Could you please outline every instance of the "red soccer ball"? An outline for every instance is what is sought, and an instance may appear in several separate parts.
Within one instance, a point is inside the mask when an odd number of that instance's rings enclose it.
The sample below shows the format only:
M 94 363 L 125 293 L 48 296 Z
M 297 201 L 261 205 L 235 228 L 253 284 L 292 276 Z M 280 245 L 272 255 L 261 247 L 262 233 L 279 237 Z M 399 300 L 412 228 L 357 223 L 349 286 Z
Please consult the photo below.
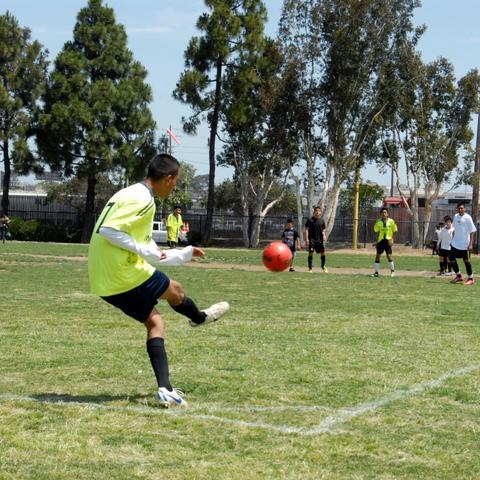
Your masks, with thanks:
M 292 259 L 292 253 L 288 245 L 280 241 L 276 241 L 269 244 L 263 251 L 262 259 L 263 263 L 268 269 L 272 271 L 277 272 L 283 271 L 289 267 Z

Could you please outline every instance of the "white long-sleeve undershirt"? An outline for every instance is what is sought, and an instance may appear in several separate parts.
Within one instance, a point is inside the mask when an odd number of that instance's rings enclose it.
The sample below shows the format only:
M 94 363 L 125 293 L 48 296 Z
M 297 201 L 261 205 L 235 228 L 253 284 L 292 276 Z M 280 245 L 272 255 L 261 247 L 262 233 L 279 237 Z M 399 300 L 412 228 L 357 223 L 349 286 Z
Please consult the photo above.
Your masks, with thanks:
M 157 247 L 156 243 L 152 240 L 149 245 L 142 245 L 138 243 L 128 234 L 110 227 L 101 227 L 99 233 L 107 239 L 112 244 L 129 251 L 138 255 L 153 266 L 179 266 L 191 260 L 193 255 L 193 246 L 188 246 L 182 249 L 173 249 L 160 252 Z M 166 257 L 162 258 L 163 253 Z

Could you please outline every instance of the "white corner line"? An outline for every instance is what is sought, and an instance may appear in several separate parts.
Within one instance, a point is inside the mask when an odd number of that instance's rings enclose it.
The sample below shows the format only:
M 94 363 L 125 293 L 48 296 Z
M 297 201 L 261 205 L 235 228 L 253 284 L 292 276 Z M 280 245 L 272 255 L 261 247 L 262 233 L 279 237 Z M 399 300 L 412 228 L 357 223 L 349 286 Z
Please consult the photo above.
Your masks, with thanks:
M 408 388 L 392 392 L 378 399 L 351 407 L 346 407 L 339 409 L 333 414 L 325 418 L 317 425 L 310 428 L 281 425 L 277 425 L 255 421 L 250 422 L 217 415 L 195 413 L 200 410 L 204 410 L 221 413 L 262 412 L 277 412 L 286 410 L 301 411 L 328 411 L 329 407 L 301 405 L 297 406 L 246 406 L 232 407 L 216 405 L 197 405 L 192 408 L 172 410 L 165 410 L 157 407 L 118 405 L 105 405 L 101 403 L 63 400 L 59 397 L 45 395 L 37 397 L 33 396 L 9 394 L 0 394 L 0 401 L 23 401 L 100 410 L 130 412 L 134 413 L 151 414 L 162 413 L 169 416 L 183 416 L 204 421 L 213 421 L 245 428 L 257 428 L 287 434 L 296 434 L 307 436 L 336 433 L 335 429 L 350 420 L 366 413 L 374 411 L 393 402 L 417 395 L 440 386 L 450 379 L 455 378 L 480 370 L 480 364 L 472 364 L 472 365 L 445 373 L 435 379 L 418 383 Z
M 438 387 L 444 384 L 447 380 L 459 377 L 475 371 L 480 370 L 480 364 L 472 364 L 472 365 L 448 372 L 443 374 L 437 378 L 432 380 L 421 382 L 406 389 L 397 390 L 388 394 L 381 398 L 352 407 L 343 408 L 338 410 L 336 414 L 327 417 L 316 426 L 299 432 L 304 435 L 316 435 L 324 433 L 333 433 L 334 429 L 339 426 L 354 418 L 376 410 L 393 402 L 418 395 L 424 392 Z

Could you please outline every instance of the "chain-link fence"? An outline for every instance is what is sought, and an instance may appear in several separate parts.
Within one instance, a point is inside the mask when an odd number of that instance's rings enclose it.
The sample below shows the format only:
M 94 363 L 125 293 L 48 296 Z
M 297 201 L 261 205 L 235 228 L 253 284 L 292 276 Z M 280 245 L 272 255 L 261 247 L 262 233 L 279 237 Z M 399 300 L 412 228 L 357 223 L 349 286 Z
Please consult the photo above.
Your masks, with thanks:
M 20 240 L 72 242 L 79 242 L 83 223 L 81 215 L 75 212 L 46 210 L 40 208 L 29 210 L 11 210 L 9 214 L 12 220 L 11 227 L 12 238 Z M 213 219 L 211 236 L 213 243 L 229 246 L 243 246 L 243 216 L 228 214 L 214 214 Z M 334 226 L 328 238 L 329 244 L 348 245 L 352 243 L 353 229 L 353 216 L 348 212 L 338 214 L 335 220 Z M 288 218 L 293 218 L 295 224 L 298 224 L 296 216 L 291 215 L 265 216 L 260 229 L 260 240 L 261 244 L 280 238 Z M 402 209 L 392 208 L 389 215 L 395 220 L 398 226 L 398 232 L 395 238 L 397 244 L 412 244 L 413 239 L 414 225 L 406 210 Z M 378 210 L 362 211 L 359 217 L 358 244 L 365 246 L 375 243 L 376 236 L 373 230 L 374 224 L 379 217 Z M 447 214 L 453 216 L 454 211 L 446 210 L 434 210 L 430 224 L 423 221 L 423 209 L 421 209 L 418 227 L 421 239 L 425 237 L 425 247 L 429 247 L 433 239 L 435 227 Z M 190 214 L 186 212 L 183 216 L 184 220 L 188 221 L 190 229 L 189 238 L 196 243 L 201 243 L 206 223 L 206 214 Z M 476 236 L 476 251 L 478 252 L 480 235 Z M 300 226 L 296 225 L 297 230 L 302 229 L 307 217 L 305 217 Z M 156 215 L 156 220 L 161 220 L 162 216 L 160 212 Z M 247 222 L 252 223 L 254 219 L 250 217 Z M 476 228 L 480 229 L 480 222 Z

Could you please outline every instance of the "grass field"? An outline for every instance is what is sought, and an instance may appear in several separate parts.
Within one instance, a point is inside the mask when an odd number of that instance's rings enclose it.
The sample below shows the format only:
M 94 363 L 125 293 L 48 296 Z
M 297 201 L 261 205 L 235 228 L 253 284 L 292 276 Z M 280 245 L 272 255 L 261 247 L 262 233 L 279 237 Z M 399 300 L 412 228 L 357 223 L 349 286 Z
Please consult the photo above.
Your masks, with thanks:
M 182 282 L 188 294 L 204 306 L 219 300 L 229 300 L 233 310 L 219 323 L 194 330 L 166 305 L 160 305 L 166 319 L 172 383 L 186 392 L 190 409 L 165 411 L 156 407 L 154 400 L 155 382 L 146 353 L 144 328 L 87 292 L 86 246 L 16 243 L 0 244 L 0 479 L 9 479 L 355 479 L 480 479 L 480 305 L 479 286 L 450 285 L 446 279 L 406 277 L 372 279 L 364 275 L 289 274 L 210 268 L 208 263 L 258 264 L 259 252 L 208 249 L 205 268 L 168 269 L 168 274 Z M 436 261 L 427 255 L 396 257 L 398 270 L 436 271 Z M 329 267 L 371 268 L 372 259 L 364 255 L 331 253 Z M 480 274 L 480 262 L 475 257 L 474 267 Z M 297 262 L 305 263 L 304 253 Z

